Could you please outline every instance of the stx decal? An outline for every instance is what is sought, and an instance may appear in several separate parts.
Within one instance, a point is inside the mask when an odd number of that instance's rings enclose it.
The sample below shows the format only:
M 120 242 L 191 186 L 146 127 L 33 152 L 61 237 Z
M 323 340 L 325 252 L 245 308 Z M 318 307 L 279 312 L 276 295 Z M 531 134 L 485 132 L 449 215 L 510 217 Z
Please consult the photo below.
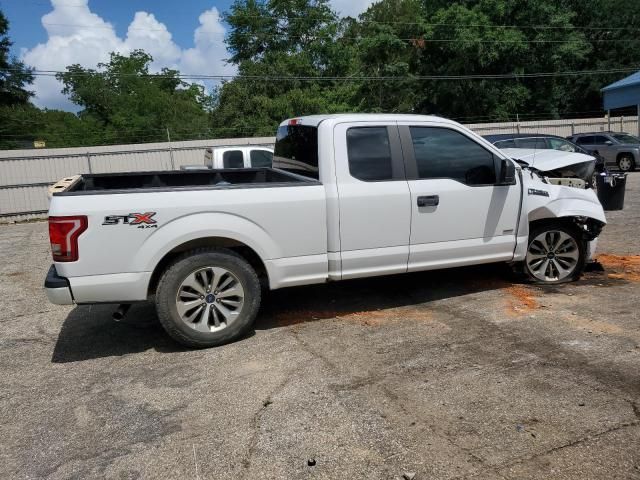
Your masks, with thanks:
M 130 214 L 130 217 L 134 217 L 134 221 L 130 222 L 132 225 L 145 224 L 156 224 L 157 222 L 151 218 L 155 216 L 155 212 L 149 212 L 147 213 L 142 214 L 134 213 Z
M 157 221 L 152 218 L 156 215 L 156 212 L 148 212 L 144 213 L 131 213 L 127 215 L 118 215 L 106 216 L 102 225 L 118 225 L 122 224 L 127 225 L 137 226 L 137 228 L 157 228 Z

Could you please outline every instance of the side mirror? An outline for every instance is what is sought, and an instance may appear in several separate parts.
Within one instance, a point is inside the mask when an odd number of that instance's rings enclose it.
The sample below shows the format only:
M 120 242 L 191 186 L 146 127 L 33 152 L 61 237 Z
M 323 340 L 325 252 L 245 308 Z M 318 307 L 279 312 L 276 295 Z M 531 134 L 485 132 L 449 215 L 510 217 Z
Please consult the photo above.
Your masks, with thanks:
M 501 162 L 499 177 L 498 185 L 504 185 L 504 186 L 516 184 L 516 169 L 515 164 L 511 161 L 504 158 Z
M 605 140 L 605 145 L 609 146 L 613 145 L 613 142 L 609 140 L 607 140 L 606 142 Z

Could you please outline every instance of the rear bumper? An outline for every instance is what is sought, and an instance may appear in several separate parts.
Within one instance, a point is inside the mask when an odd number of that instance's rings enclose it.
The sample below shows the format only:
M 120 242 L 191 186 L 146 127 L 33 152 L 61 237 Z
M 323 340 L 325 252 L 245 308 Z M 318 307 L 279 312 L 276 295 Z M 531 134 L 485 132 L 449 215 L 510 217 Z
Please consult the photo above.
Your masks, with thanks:
M 45 280 L 44 287 L 47 296 L 50 302 L 57 305 L 73 305 L 74 302 L 69 283 L 67 279 L 59 276 L 55 268 L 55 265 L 51 265 Z

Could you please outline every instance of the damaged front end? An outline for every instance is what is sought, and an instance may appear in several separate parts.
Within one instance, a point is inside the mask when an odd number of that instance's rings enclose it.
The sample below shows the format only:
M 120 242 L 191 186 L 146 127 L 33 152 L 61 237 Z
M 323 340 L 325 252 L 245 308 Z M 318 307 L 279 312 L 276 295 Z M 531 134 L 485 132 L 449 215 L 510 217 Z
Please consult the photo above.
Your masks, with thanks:
M 593 187 L 593 180 L 596 163 L 595 157 L 578 153 L 555 150 L 511 149 L 504 149 L 504 153 L 528 169 L 535 172 L 548 183 L 558 185 L 582 189 Z

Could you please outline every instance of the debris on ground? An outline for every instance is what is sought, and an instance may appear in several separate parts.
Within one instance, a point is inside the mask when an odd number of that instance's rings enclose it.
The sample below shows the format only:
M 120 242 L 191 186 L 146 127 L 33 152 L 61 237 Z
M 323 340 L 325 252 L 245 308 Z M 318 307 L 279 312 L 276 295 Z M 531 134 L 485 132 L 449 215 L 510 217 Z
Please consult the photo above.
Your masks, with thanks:
M 607 270 L 609 278 L 629 280 L 629 281 L 640 282 L 640 255 L 624 255 L 626 256 L 607 254 L 599 254 L 596 260 Z

